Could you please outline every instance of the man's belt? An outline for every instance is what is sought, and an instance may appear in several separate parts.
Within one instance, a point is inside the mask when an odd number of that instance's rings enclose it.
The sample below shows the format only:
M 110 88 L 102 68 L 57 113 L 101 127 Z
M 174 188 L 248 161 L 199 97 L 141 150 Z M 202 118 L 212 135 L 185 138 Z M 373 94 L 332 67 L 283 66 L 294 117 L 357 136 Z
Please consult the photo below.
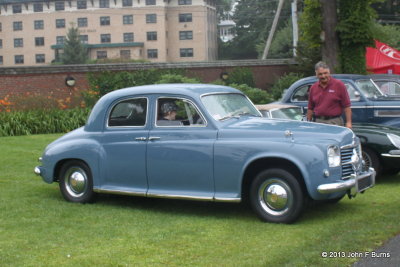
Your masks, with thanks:
M 315 116 L 316 119 L 327 120 L 335 119 L 336 118 L 341 117 L 339 116 Z

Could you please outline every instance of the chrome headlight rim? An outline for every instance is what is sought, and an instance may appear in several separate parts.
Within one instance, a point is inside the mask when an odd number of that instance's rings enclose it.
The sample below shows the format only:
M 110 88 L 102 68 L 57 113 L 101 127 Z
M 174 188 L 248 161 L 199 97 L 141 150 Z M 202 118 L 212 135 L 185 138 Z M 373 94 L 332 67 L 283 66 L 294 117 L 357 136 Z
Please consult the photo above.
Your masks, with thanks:
M 399 149 L 400 149 L 400 136 L 396 135 L 397 134 L 387 133 L 386 135 L 392 144 L 394 146 Z
M 328 166 L 332 168 L 341 166 L 341 157 L 340 148 L 336 145 L 329 145 L 327 149 L 327 156 Z

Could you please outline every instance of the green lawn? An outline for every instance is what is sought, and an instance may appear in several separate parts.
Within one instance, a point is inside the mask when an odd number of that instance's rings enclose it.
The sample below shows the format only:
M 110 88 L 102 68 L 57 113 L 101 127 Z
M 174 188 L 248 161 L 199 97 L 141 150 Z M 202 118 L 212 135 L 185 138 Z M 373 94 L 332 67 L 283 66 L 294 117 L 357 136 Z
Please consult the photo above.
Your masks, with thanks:
M 374 188 L 352 200 L 345 199 L 334 205 L 321 205 L 309 208 L 296 224 L 282 225 L 261 222 L 245 205 L 235 204 L 199 202 L 103 195 L 93 204 L 75 204 L 64 201 L 56 184 L 49 185 L 33 174 L 33 169 L 45 146 L 60 135 L 38 135 L 19 137 L 0 137 L 0 266 L 178 266 L 345 266 L 355 262 L 357 258 L 321 258 L 322 251 L 353 252 L 371 251 L 396 234 L 400 232 L 400 215 L 399 211 L 400 195 L 400 176 L 382 178 Z

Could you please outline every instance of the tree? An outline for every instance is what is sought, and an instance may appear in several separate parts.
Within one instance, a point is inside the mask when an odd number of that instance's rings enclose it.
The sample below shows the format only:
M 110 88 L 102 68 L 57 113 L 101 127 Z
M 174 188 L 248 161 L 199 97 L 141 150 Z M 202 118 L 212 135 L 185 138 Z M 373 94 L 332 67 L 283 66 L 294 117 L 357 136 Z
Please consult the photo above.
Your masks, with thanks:
M 78 28 L 73 25 L 71 25 L 71 27 L 68 31 L 66 40 L 63 49 L 64 51 L 61 57 L 61 60 L 63 64 L 83 64 L 87 61 L 88 57 L 87 50 L 84 45 L 81 41 L 79 37 L 79 32 Z

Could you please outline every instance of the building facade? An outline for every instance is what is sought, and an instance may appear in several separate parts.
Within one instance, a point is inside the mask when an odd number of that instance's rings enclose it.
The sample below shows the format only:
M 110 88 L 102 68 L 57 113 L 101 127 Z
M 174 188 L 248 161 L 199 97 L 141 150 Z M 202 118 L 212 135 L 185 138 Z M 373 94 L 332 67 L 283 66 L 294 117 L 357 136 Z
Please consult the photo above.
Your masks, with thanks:
M 88 49 L 89 59 L 96 59 L 144 60 L 152 62 L 214 61 L 217 57 L 217 21 L 215 0 L 65 0 L 0 0 L 0 66 L 34 66 L 47 65 L 58 60 L 63 50 L 69 28 L 78 27 L 81 41 Z

